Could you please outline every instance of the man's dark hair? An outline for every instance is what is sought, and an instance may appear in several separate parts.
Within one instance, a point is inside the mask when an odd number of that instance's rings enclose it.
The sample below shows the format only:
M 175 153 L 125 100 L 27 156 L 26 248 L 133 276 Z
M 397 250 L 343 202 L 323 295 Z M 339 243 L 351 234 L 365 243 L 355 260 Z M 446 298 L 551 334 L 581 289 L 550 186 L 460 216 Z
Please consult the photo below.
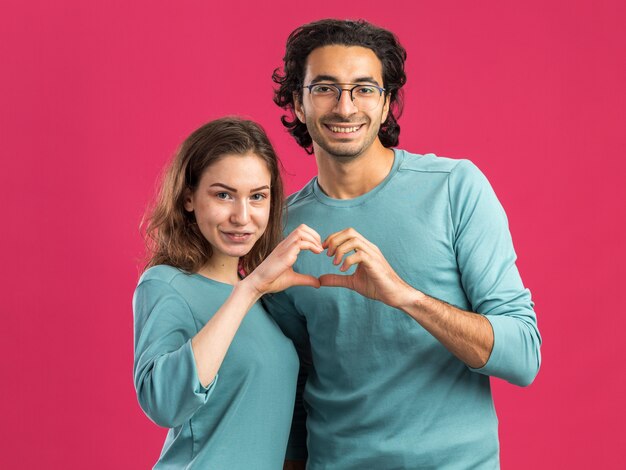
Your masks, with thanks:
M 294 95 L 301 100 L 305 65 L 307 58 L 312 51 L 320 47 L 331 45 L 358 46 L 371 49 L 382 63 L 383 86 L 390 101 L 390 109 L 386 120 L 382 124 L 378 135 L 382 144 L 386 147 L 393 147 L 398 145 L 400 130 L 397 120 L 402 112 L 402 88 L 406 81 L 404 66 L 406 58 L 406 51 L 393 33 L 362 20 L 353 21 L 349 20 L 324 19 L 301 26 L 292 32 L 287 40 L 283 71 L 278 68 L 273 71 L 272 80 L 280 86 L 274 92 L 274 103 L 291 113 L 281 116 L 282 123 L 301 146 L 311 155 L 312 151 L 312 141 L 305 124 L 300 122 L 294 112 Z

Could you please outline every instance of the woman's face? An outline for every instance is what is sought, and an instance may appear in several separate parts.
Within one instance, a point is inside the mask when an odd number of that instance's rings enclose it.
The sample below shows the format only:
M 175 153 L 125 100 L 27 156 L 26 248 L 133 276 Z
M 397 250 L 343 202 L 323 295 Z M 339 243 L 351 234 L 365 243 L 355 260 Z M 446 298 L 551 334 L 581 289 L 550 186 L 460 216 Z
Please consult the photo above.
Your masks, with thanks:
M 218 262 L 222 259 L 227 263 L 229 258 L 239 258 L 248 253 L 267 228 L 270 212 L 271 176 L 266 164 L 260 157 L 252 153 L 242 155 L 226 155 L 207 168 L 202 175 L 196 190 L 186 196 L 184 206 L 187 211 L 194 213 L 200 231 L 213 248 L 212 263 Z

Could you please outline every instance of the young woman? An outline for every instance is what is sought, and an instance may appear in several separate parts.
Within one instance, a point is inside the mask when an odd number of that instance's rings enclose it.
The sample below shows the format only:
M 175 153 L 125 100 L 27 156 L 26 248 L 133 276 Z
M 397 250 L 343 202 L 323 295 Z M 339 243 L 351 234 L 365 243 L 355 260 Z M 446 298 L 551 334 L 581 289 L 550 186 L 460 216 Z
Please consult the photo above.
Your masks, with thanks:
M 276 155 L 263 130 L 256 123 L 236 118 L 223 118 L 209 123 L 197 130 L 186 139 L 166 173 L 158 200 L 148 219 L 148 268 L 140 278 L 133 301 L 135 329 L 134 381 L 139 403 L 146 414 L 156 423 L 170 429 L 156 468 L 247 469 L 282 469 L 292 416 L 298 367 L 297 355 L 291 342 L 285 338 L 258 301 L 262 295 L 296 285 L 319 287 L 318 278 L 296 273 L 291 268 L 301 249 L 320 254 L 323 250 L 319 234 L 303 224 L 281 242 L 282 186 Z

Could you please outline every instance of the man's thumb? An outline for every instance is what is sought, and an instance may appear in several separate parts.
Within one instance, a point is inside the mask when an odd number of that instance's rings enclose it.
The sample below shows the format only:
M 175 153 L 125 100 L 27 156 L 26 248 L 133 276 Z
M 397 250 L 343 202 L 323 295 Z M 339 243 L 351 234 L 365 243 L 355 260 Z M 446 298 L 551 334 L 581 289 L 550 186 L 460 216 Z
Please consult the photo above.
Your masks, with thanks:
M 320 281 L 316 277 L 299 273 L 294 272 L 292 276 L 293 285 L 297 285 L 310 286 L 316 288 L 320 288 Z
M 351 288 L 350 277 L 352 276 L 348 275 L 326 274 L 319 277 L 319 279 L 321 286 L 332 287 L 340 287 Z

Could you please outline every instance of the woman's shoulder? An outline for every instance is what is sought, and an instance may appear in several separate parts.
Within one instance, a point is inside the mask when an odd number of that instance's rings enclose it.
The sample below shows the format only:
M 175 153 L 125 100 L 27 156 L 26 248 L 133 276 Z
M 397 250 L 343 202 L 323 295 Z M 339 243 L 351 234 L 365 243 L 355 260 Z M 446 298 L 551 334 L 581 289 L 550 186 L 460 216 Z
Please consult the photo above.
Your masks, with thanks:
M 150 268 L 145 271 L 141 276 L 139 280 L 138 285 L 148 281 L 160 281 L 165 283 L 170 284 L 178 277 L 188 275 L 184 271 L 178 268 L 172 266 L 166 265 L 158 265 Z

